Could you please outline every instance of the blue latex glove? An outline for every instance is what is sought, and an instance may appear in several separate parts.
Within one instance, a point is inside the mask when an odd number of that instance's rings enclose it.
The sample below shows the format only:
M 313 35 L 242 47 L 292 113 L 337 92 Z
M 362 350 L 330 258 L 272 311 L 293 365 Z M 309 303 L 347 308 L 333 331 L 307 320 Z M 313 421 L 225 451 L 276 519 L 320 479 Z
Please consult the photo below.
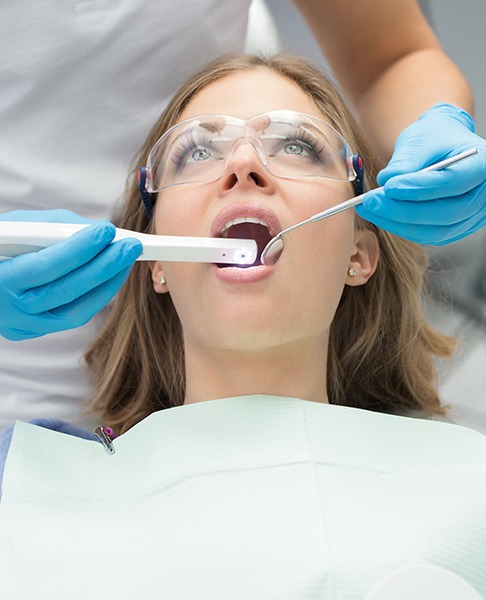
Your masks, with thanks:
M 36 252 L 18 256 L 0 263 L 0 334 L 10 340 L 23 340 L 78 327 L 86 323 L 114 297 L 126 279 L 136 259 L 142 252 L 142 244 L 137 239 L 127 239 L 111 243 L 115 235 L 115 228 L 110 222 L 98 222 L 75 234 L 68 239 Z M 0 215 L 2 221 L 27 221 L 81 223 L 94 223 L 70 211 L 63 210 L 43 211 L 14 211 Z
M 89 432 L 58 419 L 37 419 L 30 421 L 31 424 L 62 433 L 85 439 L 100 442 L 99 438 L 93 433 Z M 12 426 L 3 431 L 0 435 L 0 497 L 2 493 L 2 483 L 5 465 L 12 438 L 14 427 Z
M 378 175 L 378 184 L 384 186 L 384 191 L 371 191 L 365 196 L 362 206 L 356 207 L 358 214 L 381 228 L 408 239 L 423 244 L 442 245 L 456 241 L 486 226 L 486 141 L 474 133 L 474 122 L 467 112 L 448 104 L 437 104 L 425 113 L 414 123 L 405 129 L 396 140 L 394 153 L 390 162 Z M 478 148 L 478 154 L 442 170 L 417 174 L 416 171 L 473 147 Z

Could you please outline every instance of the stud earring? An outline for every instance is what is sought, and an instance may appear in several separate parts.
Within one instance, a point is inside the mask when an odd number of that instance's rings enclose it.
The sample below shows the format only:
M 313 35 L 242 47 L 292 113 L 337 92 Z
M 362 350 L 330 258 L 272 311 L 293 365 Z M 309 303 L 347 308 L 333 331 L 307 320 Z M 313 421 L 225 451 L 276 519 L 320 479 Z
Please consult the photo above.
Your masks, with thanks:
M 357 275 L 357 271 L 355 269 L 351 267 L 348 271 L 348 275 L 351 277 L 353 277 Z
M 162 277 L 159 278 L 159 284 L 161 285 L 165 285 L 166 283 L 166 278 L 162 276 Z

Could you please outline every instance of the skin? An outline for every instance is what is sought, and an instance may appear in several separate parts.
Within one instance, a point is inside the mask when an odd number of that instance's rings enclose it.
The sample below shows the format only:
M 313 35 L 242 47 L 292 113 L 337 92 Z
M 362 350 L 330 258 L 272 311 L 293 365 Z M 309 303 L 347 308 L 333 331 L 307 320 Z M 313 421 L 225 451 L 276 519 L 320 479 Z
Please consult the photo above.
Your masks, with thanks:
M 445 53 L 423 14 L 416 0 L 360 0 L 293 0 L 307 23 L 340 84 L 353 105 L 370 141 L 384 164 L 391 158 L 395 140 L 399 133 L 437 102 L 447 102 L 460 106 L 472 114 L 473 102 L 470 88 L 461 72 Z
M 376 239 L 372 233 L 355 231 L 353 211 L 347 211 L 306 228 L 305 232 L 288 237 L 283 256 L 266 277 L 256 282 L 237 284 L 219 280 L 216 265 L 197 263 L 156 262 L 151 266 L 155 292 L 170 293 L 182 324 L 185 344 L 187 388 L 186 403 L 233 396 L 259 393 L 292 396 L 326 403 L 326 367 L 329 327 L 345 285 L 364 285 L 374 272 L 378 258 Z M 236 203 L 254 203 L 272 208 L 284 228 L 354 194 L 350 183 L 322 179 L 305 181 L 281 179 L 268 173 L 251 145 L 247 144 L 238 148 L 231 157 L 220 180 L 210 183 L 170 188 L 159 194 L 155 215 L 156 230 L 158 234 L 209 236 L 213 219 L 223 208 Z M 263 68 L 254 71 L 234 74 L 203 89 L 186 108 L 180 120 L 203 114 L 225 114 L 246 119 L 266 111 L 288 109 L 323 117 L 314 104 L 296 84 Z M 357 273 L 353 278 L 347 274 L 351 266 Z M 159 284 L 162 276 L 167 279 L 167 284 Z

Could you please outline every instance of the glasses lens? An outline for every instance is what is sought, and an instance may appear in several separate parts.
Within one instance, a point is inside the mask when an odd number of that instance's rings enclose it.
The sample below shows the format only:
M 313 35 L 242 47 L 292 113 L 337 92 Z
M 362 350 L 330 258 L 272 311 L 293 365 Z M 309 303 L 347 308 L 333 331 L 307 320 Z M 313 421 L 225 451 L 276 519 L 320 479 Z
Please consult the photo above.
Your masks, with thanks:
M 215 117 L 212 121 L 197 119 L 182 123 L 171 130 L 161 138 L 152 151 L 148 160 L 148 166 L 152 174 L 152 191 L 158 191 L 165 188 L 186 183 L 209 182 L 217 179 L 222 175 L 228 142 L 224 118 Z
M 265 152 L 268 158 L 268 170 L 275 175 L 287 178 L 321 177 L 344 181 L 348 180 L 348 157 L 351 152 L 346 142 L 331 127 L 320 121 L 313 122 L 309 117 L 289 122 L 275 120 L 270 123 L 260 138 Z

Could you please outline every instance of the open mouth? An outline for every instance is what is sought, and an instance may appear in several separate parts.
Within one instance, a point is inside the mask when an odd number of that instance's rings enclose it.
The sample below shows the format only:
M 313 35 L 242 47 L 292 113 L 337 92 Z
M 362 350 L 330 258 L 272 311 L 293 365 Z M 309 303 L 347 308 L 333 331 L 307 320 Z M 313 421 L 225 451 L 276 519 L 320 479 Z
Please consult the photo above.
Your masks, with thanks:
M 256 241 L 258 249 L 257 257 L 254 263 L 250 265 L 233 264 L 217 264 L 219 268 L 231 267 L 248 268 L 262 265 L 261 260 L 261 254 L 268 243 L 275 235 L 270 231 L 269 226 L 264 220 L 253 217 L 240 217 L 228 221 L 220 232 L 220 237 L 235 239 L 251 239 Z

